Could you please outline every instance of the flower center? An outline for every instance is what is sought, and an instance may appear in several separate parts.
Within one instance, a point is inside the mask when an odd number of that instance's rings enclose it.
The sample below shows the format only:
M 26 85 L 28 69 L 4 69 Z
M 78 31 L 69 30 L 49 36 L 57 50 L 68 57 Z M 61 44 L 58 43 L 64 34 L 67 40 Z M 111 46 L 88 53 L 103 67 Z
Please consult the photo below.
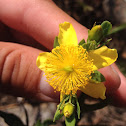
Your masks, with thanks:
M 73 72 L 73 67 L 71 66 L 66 66 L 62 69 L 67 72 L 69 72 L 67 73 Z
M 91 73 L 93 72 L 93 63 L 88 57 L 88 52 L 81 46 L 75 46 L 73 45 L 69 46 L 61 45 L 53 49 L 48 58 L 46 62 L 45 71 L 44 70 L 47 80 L 47 81 L 56 91 L 60 91 L 68 95 L 69 94 L 72 92 L 74 95 L 79 88 L 80 87 L 85 87 L 91 77 Z

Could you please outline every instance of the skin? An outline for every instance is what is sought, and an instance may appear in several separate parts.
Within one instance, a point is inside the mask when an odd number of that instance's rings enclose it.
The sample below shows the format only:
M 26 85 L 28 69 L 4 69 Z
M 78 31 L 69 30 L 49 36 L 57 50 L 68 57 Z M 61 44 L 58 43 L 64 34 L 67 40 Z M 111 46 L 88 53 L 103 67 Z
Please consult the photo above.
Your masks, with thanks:
M 53 47 L 53 42 L 56 35 L 57 37 L 59 30 L 59 24 L 65 21 L 71 22 L 76 31 L 77 35 L 79 41 L 83 39 L 87 39 L 87 29 L 65 13 L 60 9 L 50 0 L 15 0 L 0 0 L 0 41 L 1 39 L 0 46 L 0 91 L 6 93 L 13 95 L 27 97 L 25 98 L 30 98 L 39 100 L 43 102 L 47 101 L 51 101 L 58 102 L 59 98 L 59 93 L 54 91 L 52 87 L 45 81 L 45 77 L 42 76 L 43 72 L 39 70 L 36 66 L 36 59 L 40 52 L 46 50 L 50 51 Z M 122 107 L 126 105 L 126 91 L 125 93 L 126 85 L 126 79 L 119 70 L 115 64 L 105 68 L 100 69 L 100 72 L 105 76 L 106 80 L 105 85 L 107 89 L 107 93 L 113 100 L 113 104 L 118 103 Z M 21 44 L 15 44 L 14 42 L 17 42 Z M 8 41 L 10 42 L 3 42 Z

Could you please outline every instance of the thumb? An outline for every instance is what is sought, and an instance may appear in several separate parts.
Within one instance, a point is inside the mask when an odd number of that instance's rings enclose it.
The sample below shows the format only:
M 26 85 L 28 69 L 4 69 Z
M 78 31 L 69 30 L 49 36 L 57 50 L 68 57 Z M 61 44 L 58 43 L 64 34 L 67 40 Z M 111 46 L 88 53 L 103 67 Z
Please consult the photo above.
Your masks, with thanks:
M 8 43 L 0 42 L 0 79 L 1 77 L 0 86 L 0 91 L 4 93 L 7 93 L 12 94 L 18 96 L 22 96 L 28 98 L 37 99 L 43 101 L 53 101 L 57 102 L 58 100 L 58 93 L 55 93 L 52 87 L 49 85 L 48 84 L 42 76 L 43 74 L 43 72 L 38 69 L 36 65 L 36 59 L 39 54 L 41 51 L 37 49 L 34 49 L 34 48 L 21 45 L 12 43 Z M 41 82 L 40 80 L 41 78 Z

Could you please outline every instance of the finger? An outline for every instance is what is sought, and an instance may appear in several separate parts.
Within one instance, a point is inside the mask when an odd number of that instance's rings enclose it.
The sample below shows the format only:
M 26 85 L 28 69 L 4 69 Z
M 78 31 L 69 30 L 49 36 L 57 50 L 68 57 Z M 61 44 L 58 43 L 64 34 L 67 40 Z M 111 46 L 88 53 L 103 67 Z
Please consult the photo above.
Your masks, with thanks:
M 44 51 L 50 51 L 48 49 L 39 43 L 34 39 L 30 36 L 27 35 L 27 34 L 14 30 L 15 29 L 10 29 L 11 33 L 11 36 L 12 34 L 14 38 L 13 42 L 15 39 L 15 42 L 17 42 L 21 44 L 33 47 Z
M 58 98 L 59 94 L 54 92 L 53 88 L 44 81 L 40 81 L 42 77 L 43 73 L 37 68 L 36 63 L 36 59 L 38 55 L 40 52 L 41 51 L 30 47 L 24 46 L 18 44 L 6 43 L 0 42 L 0 79 L 1 77 L 0 86 L 0 91 L 3 92 L 12 94 L 18 96 L 22 96 L 28 98 L 37 99 L 43 101 L 58 101 Z
M 36 41 L 31 37 L 27 35 L 24 33 L 17 31 L 13 29 L 11 29 L 1 22 L 0 23 L 0 41 L 4 41 L 8 42 L 6 41 L 12 42 L 16 42 L 17 44 L 17 42 L 22 44 L 30 46 L 43 50 L 47 51 L 47 49 L 41 45 L 41 44 Z
M 105 84 L 107 91 L 106 92 L 108 95 L 111 94 L 116 91 L 119 87 L 121 82 L 120 83 L 120 78 L 117 72 L 114 68 L 114 67 L 111 66 L 113 65 L 103 68 L 99 69 L 99 70 L 104 76 L 106 80 L 104 84 Z
M 0 1 L 0 17 L 1 21 L 2 21 L 9 26 L 17 30 L 24 32 L 28 34 L 47 48 L 52 50 L 54 37 L 58 35 L 58 25 L 63 22 L 66 21 L 71 22 L 73 25 L 77 33 L 78 39 L 79 41 L 84 38 L 87 38 L 87 29 L 86 29 L 72 18 L 65 13 L 54 4 L 53 1 L 49 0 L 40 0 L 42 1 L 36 0 L 10 0 L 3 0 L 5 1 Z M 20 5 L 20 9 L 19 7 Z
M 117 91 L 113 92 L 112 97 L 114 104 L 119 107 L 126 107 L 126 80 L 125 76 L 121 73 L 117 66 L 114 64 L 113 67 L 119 74 L 120 75 L 121 83 L 121 84 Z

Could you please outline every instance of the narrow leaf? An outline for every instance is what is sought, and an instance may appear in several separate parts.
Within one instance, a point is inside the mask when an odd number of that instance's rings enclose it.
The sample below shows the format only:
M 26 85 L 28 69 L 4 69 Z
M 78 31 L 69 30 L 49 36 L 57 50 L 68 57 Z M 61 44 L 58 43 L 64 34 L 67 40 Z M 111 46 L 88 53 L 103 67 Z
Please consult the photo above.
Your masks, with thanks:
M 116 33 L 122 30 L 126 29 L 126 23 L 122 24 L 121 25 L 114 28 L 112 28 L 112 30 L 107 34 L 110 35 Z
M 69 96 L 67 95 L 65 95 L 63 99 L 59 104 L 57 107 L 57 109 L 54 116 L 53 122 L 55 122 L 55 121 L 59 119 L 57 118 L 61 118 L 63 115 L 62 114 L 64 113 L 61 113 L 63 110 L 65 102 L 69 99 Z
M 77 109 L 78 119 L 80 119 L 80 107 L 77 97 L 76 98 Z
M 97 47 L 99 48 L 105 45 L 111 41 L 112 39 L 111 38 L 109 39 L 105 42 L 103 43 L 99 46 Z
M 54 116 L 53 122 L 55 122 L 55 121 L 60 119 L 63 115 L 63 112 L 61 110 L 57 110 Z

